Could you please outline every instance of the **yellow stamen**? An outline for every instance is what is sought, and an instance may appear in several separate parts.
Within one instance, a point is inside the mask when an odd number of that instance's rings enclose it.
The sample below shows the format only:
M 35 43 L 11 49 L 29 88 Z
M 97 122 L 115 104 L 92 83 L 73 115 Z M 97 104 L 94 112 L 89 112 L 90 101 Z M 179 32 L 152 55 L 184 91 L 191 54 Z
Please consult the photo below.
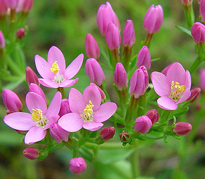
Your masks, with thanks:
M 31 110 L 35 112 L 32 113 L 32 118 L 31 116 L 32 120 L 36 121 L 40 121 L 43 117 L 42 112 L 40 109 L 33 109 Z
M 60 70 L 58 65 L 56 60 L 52 65 L 51 69 L 50 67 L 51 72 L 56 73 Z
M 172 89 L 171 97 L 172 99 L 177 100 L 181 98 L 181 93 L 182 93 L 186 90 L 186 86 L 184 85 L 180 85 L 179 82 L 176 82 L 172 81 L 171 84 L 171 91 Z
M 92 100 L 89 100 L 89 104 L 87 104 L 84 110 L 84 112 L 89 118 L 90 116 L 93 112 L 92 108 L 94 107 L 94 106 L 91 101 Z

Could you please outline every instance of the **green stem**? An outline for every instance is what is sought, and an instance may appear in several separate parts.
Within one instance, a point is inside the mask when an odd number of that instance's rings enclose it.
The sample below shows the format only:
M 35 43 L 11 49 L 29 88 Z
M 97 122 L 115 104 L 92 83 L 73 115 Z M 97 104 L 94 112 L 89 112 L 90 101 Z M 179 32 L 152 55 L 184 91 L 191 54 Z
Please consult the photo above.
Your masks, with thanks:
M 189 69 L 190 74 L 191 74 L 196 70 L 203 60 L 199 57 L 201 56 L 198 56 L 194 62 L 192 64 Z
M 11 70 L 13 72 L 17 75 L 19 76 L 23 76 L 21 75 L 24 74 L 18 67 L 14 61 L 8 56 L 6 58 L 6 62 L 8 66 Z
M 62 99 L 67 98 L 65 96 L 65 92 L 63 87 L 60 87 L 56 89 L 61 93 L 62 97 Z
M 151 41 L 154 33 L 150 34 L 148 33 L 144 42 L 144 45 L 148 47 L 149 49 Z
M 128 70 L 128 68 L 130 60 L 132 49 L 132 47 L 126 46 L 125 45 L 123 53 L 124 55 L 123 60 L 123 64 L 125 69 Z
M 120 61 L 117 59 L 119 58 L 118 53 L 118 49 L 113 49 L 112 52 L 114 58 L 115 64 Z

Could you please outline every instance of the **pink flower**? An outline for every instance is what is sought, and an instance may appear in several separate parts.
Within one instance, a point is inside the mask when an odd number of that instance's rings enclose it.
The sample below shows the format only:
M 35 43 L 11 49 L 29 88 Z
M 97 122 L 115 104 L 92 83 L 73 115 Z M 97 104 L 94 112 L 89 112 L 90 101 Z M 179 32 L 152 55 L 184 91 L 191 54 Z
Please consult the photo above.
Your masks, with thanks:
M 132 47 L 132 46 L 135 42 L 136 40 L 135 36 L 135 32 L 132 20 L 128 20 L 127 19 L 126 24 L 124 28 L 123 35 L 123 46 L 127 46 Z
M 4 0 L 5 5 L 9 8 L 14 9 L 16 8 L 19 2 L 19 0 Z
M 41 96 L 41 98 L 42 96 L 46 103 L 47 103 L 46 97 L 43 90 L 36 84 L 35 83 L 31 83 L 29 86 L 29 92 L 33 92 Z
M 91 131 L 95 131 L 99 129 L 103 126 L 103 122 L 109 119 L 115 112 L 117 108 L 116 104 L 112 102 L 107 102 L 101 105 L 100 106 L 101 100 L 101 95 L 97 87 L 93 85 L 89 85 L 84 91 L 82 95 L 79 91 L 74 88 L 70 89 L 69 96 L 69 102 L 71 113 L 66 114 L 59 119 L 58 124 L 64 129 L 69 132 L 75 132 L 81 129 L 82 128 L 84 128 Z
M 191 33 L 194 39 L 195 43 L 200 43 L 200 42 L 204 43 L 205 41 L 205 28 L 204 24 L 200 23 L 201 22 L 198 22 L 194 23 L 194 24 L 191 29 Z
M 61 105 L 59 113 L 60 118 L 61 117 L 66 114 L 71 112 L 70 109 L 69 104 L 69 100 L 67 99 L 62 99 L 61 101 Z
M 75 84 L 78 80 L 79 79 L 70 79 L 75 76 L 80 69 L 83 61 L 83 54 L 80 54 L 77 58 L 73 60 L 69 66 L 65 69 L 65 59 L 61 51 L 57 47 L 53 46 L 49 49 L 48 54 L 48 62 L 38 55 L 35 56 L 35 61 L 36 67 L 39 73 L 43 78 L 38 79 L 41 85 L 52 88 L 65 87 L 69 87 Z
M 31 113 L 19 112 L 12 113 L 4 117 L 4 122 L 10 127 L 16 130 L 24 131 L 28 131 L 25 136 L 25 144 L 32 144 L 41 140 L 46 136 L 46 130 L 51 127 L 51 125 L 55 123 L 58 119 L 59 118 L 58 114 L 60 109 L 61 99 L 61 93 L 59 92 L 56 93 L 47 110 L 47 105 L 43 97 L 38 94 L 33 92 L 29 92 L 26 96 L 26 103 L 27 107 L 30 112 Z
M 57 123 L 53 123 L 55 124 L 51 125 L 50 129 L 50 133 L 51 137 L 55 139 L 58 143 L 61 143 L 63 141 L 67 142 L 68 141 L 68 137 L 69 133 L 70 132 L 66 131 L 60 127 Z
M 74 158 L 70 160 L 70 165 L 69 170 L 74 173 L 77 174 L 79 174 L 85 171 L 86 167 L 87 167 L 86 164 L 85 160 L 83 158 L 79 157 L 80 158 Z
M 200 11 L 201 21 L 204 22 L 205 22 L 205 0 L 201 0 L 200 3 L 200 8 L 199 13 Z
M 201 90 L 205 91 L 205 68 L 201 68 L 200 71 L 199 81 L 199 85 L 201 89 Z
M 146 134 L 150 129 L 152 125 L 152 122 L 149 117 L 145 116 L 141 116 L 137 118 L 135 122 L 134 130 L 139 132 L 143 134 Z
M 191 78 L 190 74 L 188 70 L 185 71 L 183 67 L 180 63 L 176 62 L 172 64 L 171 64 L 168 69 L 167 69 L 165 74 L 158 72 L 154 72 L 151 74 L 151 78 L 155 92 L 161 97 L 157 100 L 159 107 L 168 110 L 176 110 L 178 106 L 178 104 L 183 102 L 188 99 L 191 94 L 190 90 L 191 86 Z
M 0 15 L 2 15 L 2 16 L 6 14 L 7 10 L 7 7 L 5 3 L 4 4 L 4 0 L 0 0 Z

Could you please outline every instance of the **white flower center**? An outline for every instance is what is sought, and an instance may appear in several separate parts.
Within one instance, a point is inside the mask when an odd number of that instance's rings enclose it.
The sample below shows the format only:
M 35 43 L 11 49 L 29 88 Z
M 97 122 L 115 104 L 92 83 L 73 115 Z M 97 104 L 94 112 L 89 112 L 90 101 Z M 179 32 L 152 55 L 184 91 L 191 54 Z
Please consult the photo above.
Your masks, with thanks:
M 37 126 L 43 127 L 47 124 L 48 120 L 46 117 L 47 116 L 43 116 L 42 111 L 39 109 L 32 109 L 33 113 L 32 114 L 32 118 L 31 116 L 32 120 L 36 121 Z
M 92 121 L 93 121 L 93 110 L 92 109 L 94 106 L 91 101 L 92 100 L 89 100 L 89 104 L 86 105 L 85 109 L 84 109 L 82 114 L 81 115 L 81 116 L 85 122 Z
M 172 81 L 171 86 L 171 92 L 170 96 L 176 103 L 177 101 L 177 100 L 181 99 L 182 94 L 183 94 L 186 89 L 186 86 L 185 85 L 181 85 L 177 82 Z

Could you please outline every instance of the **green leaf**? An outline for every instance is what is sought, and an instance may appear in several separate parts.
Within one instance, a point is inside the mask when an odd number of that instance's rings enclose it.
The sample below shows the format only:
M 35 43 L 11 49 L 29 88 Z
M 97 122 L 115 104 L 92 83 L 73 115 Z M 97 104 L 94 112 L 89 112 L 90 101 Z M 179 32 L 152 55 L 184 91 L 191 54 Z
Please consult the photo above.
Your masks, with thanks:
M 190 30 L 178 25 L 175 25 L 176 28 L 187 34 L 192 37 L 191 32 Z

